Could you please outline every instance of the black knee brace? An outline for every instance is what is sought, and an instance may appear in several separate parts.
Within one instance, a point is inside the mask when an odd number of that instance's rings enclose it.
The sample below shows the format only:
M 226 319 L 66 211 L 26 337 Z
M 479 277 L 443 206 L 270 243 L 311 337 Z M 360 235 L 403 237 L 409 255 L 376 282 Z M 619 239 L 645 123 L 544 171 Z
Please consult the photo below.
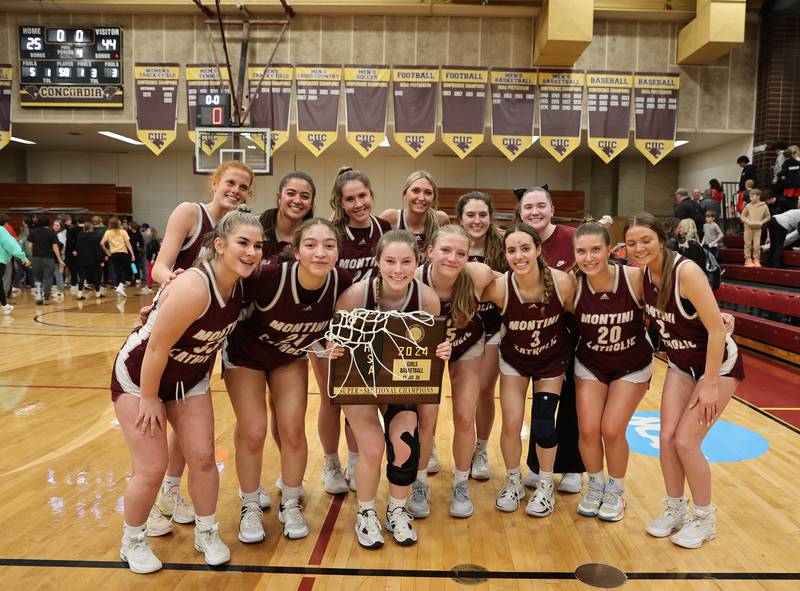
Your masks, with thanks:
M 559 395 L 547 392 L 536 392 L 533 397 L 532 429 L 531 430 L 534 441 L 542 448 L 554 448 L 558 443 L 558 439 L 556 429 L 555 417 L 559 399 Z
M 411 405 L 390 405 L 384 416 L 384 421 L 387 459 L 386 476 L 390 483 L 400 486 L 410 486 L 415 480 L 417 475 L 420 452 L 419 429 L 415 427 L 413 435 L 407 431 L 403 432 L 400 436 L 401 440 L 409 446 L 410 450 L 409 458 L 400 466 L 394 466 L 395 453 L 393 445 L 389 437 L 390 423 L 399 412 L 411 411 L 417 413 L 416 407 Z

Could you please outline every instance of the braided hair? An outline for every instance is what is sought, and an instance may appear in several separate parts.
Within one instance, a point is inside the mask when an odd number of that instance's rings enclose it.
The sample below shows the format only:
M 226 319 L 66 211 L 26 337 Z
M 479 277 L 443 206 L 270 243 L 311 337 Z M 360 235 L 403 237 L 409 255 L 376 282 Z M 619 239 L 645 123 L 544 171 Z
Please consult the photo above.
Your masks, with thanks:
M 522 222 L 519 222 L 512 225 L 505 233 L 504 244 L 510 235 L 516 232 L 524 233 L 530 236 L 535 246 L 539 251 L 537 258 L 537 266 L 544 285 L 544 291 L 542 299 L 542 305 L 540 310 L 543 316 L 546 308 L 554 291 L 554 278 L 551 270 L 544 260 L 541 253 L 542 241 L 538 233 L 530 226 Z

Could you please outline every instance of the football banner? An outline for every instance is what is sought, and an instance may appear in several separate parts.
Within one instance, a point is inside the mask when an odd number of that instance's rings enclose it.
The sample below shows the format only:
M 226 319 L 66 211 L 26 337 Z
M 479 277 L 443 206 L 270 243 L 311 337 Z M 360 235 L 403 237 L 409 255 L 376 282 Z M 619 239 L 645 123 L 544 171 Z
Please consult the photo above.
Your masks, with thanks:
M 430 66 L 397 66 L 392 69 L 394 119 L 394 139 L 411 157 L 416 158 L 435 142 L 436 135 L 437 104 L 440 75 L 438 67 Z
M 291 96 L 293 73 L 293 66 L 286 64 L 277 64 L 269 66 L 265 64 L 252 64 L 247 69 L 248 84 L 250 99 L 250 126 L 256 128 L 268 128 L 272 130 L 271 137 L 271 150 L 272 154 L 288 141 L 289 131 Z M 262 150 L 266 150 L 265 141 L 261 134 L 253 134 L 251 140 L 259 146 Z
M 134 66 L 137 136 L 157 157 L 177 138 L 177 93 L 180 75 L 180 64 L 136 63 Z
M 633 77 L 630 73 L 618 72 L 593 72 L 587 72 L 588 143 L 590 148 L 607 164 L 622 152 L 629 144 L 631 90 Z
M 230 86 L 227 69 L 218 67 L 214 64 L 187 64 L 186 69 L 187 93 L 187 113 L 188 135 L 193 144 L 196 142 L 196 111 L 198 103 L 202 104 L 206 96 L 212 96 L 220 94 L 230 94 Z M 213 155 L 220 147 L 226 143 L 226 135 L 206 132 L 201 139 L 201 147 L 204 153 L 209 156 Z
M 517 69 L 492 69 L 490 73 L 492 116 L 492 125 L 491 132 L 492 142 L 511 162 L 533 144 L 535 95 L 537 75 L 535 70 Z
M 295 67 L 295 76 L 297 83 L 297 131 L 299 141 L 313 154 L 318 157 L 338 139 L 338 117 L 342 66 L 316 65 L 304 65 Z
M 442 123 L 443 141 L 459 158 L 463 159 L 483 142 L 486 98 L 486 87 L 488 80 L 488 70 L 479 68 L 446 68 L 441 69 Z
M 11 135 L 11 98 L 13 74 L 13 67 L 9 64 L 0 64 L 0 149 L 3 149 L 10 141 Z
M 678 102 L 680 79 L 678 74 L 667 74 L 663 73 L 649 74 L 634 74 L 635 120 L 635 146 L 654 166 L 674 148 L 677 124 Z
M 581 122 L 583 94 L 586 74 L 566 70 L 539 70 L 538 75 L 539 88 L 540 142 L 543 148 L 553 157 L 560 162 L 580 145 Z
M 386 137 L 386 126 L 390 73 L 390 68 L 381 66 L 366 66 L 352 65 L 344 67 L 344 77 L 346 112 L 345 117 L 347 142 L 352 145 L 361 156 L 368 157 Z

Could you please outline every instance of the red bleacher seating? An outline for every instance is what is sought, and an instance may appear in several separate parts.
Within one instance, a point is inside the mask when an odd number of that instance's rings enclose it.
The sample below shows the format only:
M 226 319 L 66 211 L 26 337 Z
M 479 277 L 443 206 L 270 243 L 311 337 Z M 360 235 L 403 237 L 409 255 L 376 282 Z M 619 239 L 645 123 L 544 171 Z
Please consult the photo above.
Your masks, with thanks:
M 776 269 L 763 267 L 757 268 L 743 266 L 745 265 L 721 264 L 725 271 L 723 278 L 726 280 L 738 280 L 794 288 L 800 288 L 800 269 L 792 269 L 786 268 Z
M 722 248 L 719 252 L 718 260 L 722 263 L 726 263 L 741 264 L 744 259 L 744 253 L 743 249 L 729 248 Z M 800 251 L 784 250 L 783 257 L 783 265 L 786 267 L 796 267 L 800 268 Z M 762 265 L 766 260 L 768 252 L 762 251 L 761 259 Z

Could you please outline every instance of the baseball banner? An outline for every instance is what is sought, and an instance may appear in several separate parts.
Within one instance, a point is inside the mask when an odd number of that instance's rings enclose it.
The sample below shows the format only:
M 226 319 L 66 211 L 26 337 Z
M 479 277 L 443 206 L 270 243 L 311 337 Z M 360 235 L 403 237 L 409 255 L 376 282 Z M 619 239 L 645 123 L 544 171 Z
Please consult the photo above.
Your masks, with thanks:
M 390 72 L 390 68 L 379 66 L 367 66 L 352 65 L 344 67 L 344 77 L 346 112 L 345 120 L 346 126 L 346 140 L 364 157 L 369 156 L 386 137 L 386 125 Z
M 580 139 L 583 93 L 585 81 L 585 74 L 566 70 L 540 70 L 538 74 L 539 87 L 540 143 L 548 153 L 560 162 L 580 145 Z
M 517 69 L 492 69 L 490 73 L 492 114 L 492 125 L 491 132 L 492 142 L 511 162 L 533 144 L 535 94 L 537 74 L 535 70 Z
M 607 164 L 622 152 L 629 144 L 631 90 L 633 77 L 630 73 L 616 72 L 587 72 L 588 143 L 590 148 Z
M 486 85 L 488 81 L 488 71 L 483 68 L 441 68 L 442 122 L 443 141 L 459 158 L 463 159 L 484 141 L 484 125 L 486 98 Z
M 271 137 L 271 150 L 272 154 L 288 141 L 289 131 L 291 96 L 293 73 L 293 66 L 286 64 L 269 65 L 265 64 L 253 64 L 247 68 L 248 85 L 250 98 L 250 126 L 257 128 L 268 128 L 272 130 Z M 267 150 L 261 134 L 254 134 L 251 138 L 262 150 Z
M 9 64 L 0 64 L 0 149 L 3 149 L 10 141 L 11 135 L 11 98 L 13 74 L 13 67 Z
M 678 102 L 680 79 L 678 74 L 634 74 L 635 119 L 635 146 L 654 166 L 674 148 L 677 124 Z
M 206 98 L 224 94 L 230 94 L 230 86 L 227 69 L 221 68 L 214 64 L 187 64 L 186 68 L 187 90 L 187 113 L 188 135 L 192 143 L 196 143 L 196 133 L 197 105 L 205 103 Z M 206 155 L 211 156 L 226 142 L 225 134 L 205 132 L 201 138 L 201 148 Z
M 411 157 L 416 158 L 435 142 L 436 136 L 437 102 L 440 73 L 438 67 L 430 66 L 397 66 L 392 69 L 394 119 L 394 139 Z
M 295 67 L 295 76 L 297 83 L 297 123 L 298 139 L 313 154 L 318 157 L 338 139 L 338 117 L 342 66 L 316 65 L 304 65 Z
M 157 157 L 177 138 L 177 93 L 180 74 L 180 64 L 136 63 L 134 66 L 137 136 Z

